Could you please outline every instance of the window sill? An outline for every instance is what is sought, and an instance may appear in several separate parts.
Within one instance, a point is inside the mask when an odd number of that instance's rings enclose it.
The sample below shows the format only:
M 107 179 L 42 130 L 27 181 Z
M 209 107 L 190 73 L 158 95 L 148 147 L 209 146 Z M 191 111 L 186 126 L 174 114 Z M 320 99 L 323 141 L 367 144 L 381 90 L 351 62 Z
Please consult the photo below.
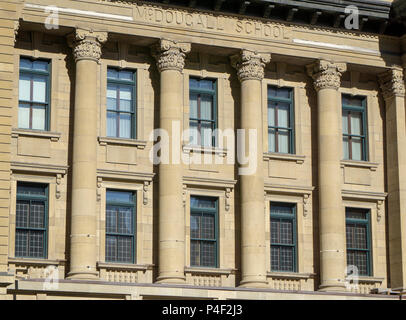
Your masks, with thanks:
M 102 137 L 98 137 L 99 144 L 102 146 L 111 145 L 119 145 L 130 146 L 134 146 L 138 149 L 145 149 L 147 143 L 148 142 L 134 139 L 121 138 L 103 137 Z
M 53 265 L 60 265 L 65 263 L 67 261 L 65 260 L 53 260 L 43 259 L 23 258 L 15 258 L 9 257 L 8 259 L 8 263 L 10 264 L 35 265 L 40 265 L 44 266 Z
M 13 138 L 17 138 L 20 136 L 34 137 L 41 138 L 47 138 L 55 142 L 59 141 L 61 134 L 62 133 L 54 132 L 37 130 L 21 129 L 12 129 L 12 131 L 11 135 Z
M 285 272 L 267 272 L 267 277 L 274 278 L 292 279 L 294 280 L 307 279 L 314 278 L 315 274 L 313 273 L 303 273 Z
M 200 274 L 204 274 L 223 275 L 229 275 L 234 274 L 236 270 L 234 269 L 222 269 L 218 268 L 192 267 L 185 267 L 185 273 Z
M 102 262 L 98 262 L 97 265 L 98 268 L 112 269 L 117 270 L 128 270 L 141 271 L 152 270 L 154 266 L 153 264 L 132 264 L 118 263 Z
M 272 159 L 277 160 L 294 161 L 298 164 L 303 164 L 305 160 L 305 156 L 303 156 L 292 154 L 279 153 L 267 152 L 269 153 L 264 153 L 263 158 L 264 160 L 268 161 Z
M 184 145 L 183 148 L 183 152 L 188 153 L 202 153 L 215 154 L 223 157 L 227 156 L 227 150 L 223 148 L 215 147 L 206 147 L 191 145 Z
M 368 168 L 372 171 L 376 171 L 379 164 L 366 161 L 348 160 L 341 160 L 341 168 L 348 167 Z
M 381 278 L 366 276 L 359 276 L 358 279 L 359 282 L 364 283 L 371 284 L 382 283 L 384 279 L 385 278 Z M 356 279 L 351 279 L 354 280 Z

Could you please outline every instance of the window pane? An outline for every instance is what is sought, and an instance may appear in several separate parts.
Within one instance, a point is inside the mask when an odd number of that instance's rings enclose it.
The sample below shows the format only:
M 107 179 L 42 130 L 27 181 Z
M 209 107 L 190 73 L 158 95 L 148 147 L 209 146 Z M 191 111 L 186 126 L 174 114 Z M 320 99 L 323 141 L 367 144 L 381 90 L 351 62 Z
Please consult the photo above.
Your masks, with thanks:
M 27 228 L 28 226 L 28 222 L 29 208 L 30 204 L 29 201 L 18 200 L 16 204 L 16 226 L 17 228 L 21 227 L 22 228 Z
M 293 229 L 292 220 L 282 220 L 280 223 L 280 243 L 283 244 L 293 244 Z
M 352 140 L 352 159 L 355 160 L 362 160 L 362 142 L 361 138 L 357 138 L 353 137 Z
M 46 122 L 46 110 L 45 106 L 41 106 L 35 105 L 32 108 L 32 129 L 39 130 L 45 130 Z
M 268 135 L 268 141 L 269 151 L 272 152 L 276 152 L 276 145 L 275 140 L 276 138 L 275 131 L 274 129 L 270 129 Z
M 271 219 L 271 243 L 275 244 L 279 244 L 280 243 L 279 228 L 279 220 L 277 219 Z
M 33 101 L 37 102 L 41 102 L 45 103 L 46 101 L 46 82 L 47 78 L 44 76 L 34 75 L 33 78 Z
M 133 234 L 133 225 L 132 221 L 133 213 L 132 208 L 125 207 L 121 207 L 119 208 L 118 217 L 118 232 L 122 234 Z
M 29 256 L 31 257 L 35 257 L 39 258 L 44 257 L 44 232 L 42 231 L 37 231 L 31 230 L 29 233 Z
M 129 112 L 132 111 L 132 87 L 130 86 L 120 86 L 120 111 L 125 111 Z
M 343 158 L 345 159 L 349 159 L 349 141 L 348 137 L 343 137 Z
M 214 215 L 203 215 L 201 218 L 201 237 L 205 239 L 210 239 L 215 240 L 215 219 Z
M 29 227 L 32 228 L 44 228 L 45 226 L 44 220 L 45 210 L 45 203 L 41 201 L 32 201 L 31 204 L 30 209 L 30 213 L 29 217 L 30 223 Z
M 30 101 L 31 80 L 31 76 L 26 74 L 20 74 L 19 83 L 19 100 L 28 101 Z
M 196 238 L 194 239 L 200 238 L 200 222 L 201 216 L 199 215 L 191 215 L 191 223 L 190 228 L 191 238 Z
M 212 198 L 213 199 L 207 198 L 195 197 L 191 197 L 191 208 L 216 208 L 216 200 Z
M 121 191 L 107 190 L 106 195 L 106 201 L 109 202 L 119 202 L 128 203 L 132 204 L 134 202 L 133 198 L 134 194 L 131 192 Z
M 133 81 L 133 74 L 135 74 L 131 71 L 120 71 L 119 74 L 119 78 L 123 80 Z
M 290 105 L 286 103 L 278 103 L 278 127 L 282 127 L 286 128 L 289 127 L 289 113 Z
M 279 256 L 279 251 L 280 247 L 276 246 L 272 246 L 271 249 L 271 270 L 274 271 L 279 271 L 280 269 L 279 265 L 280 261 Z
M 289 131 L 281 130 L 281 128 L 278 132 L 278 152 L 283 153 L 288 153 L 289 151 Z
M 361 107 L 363 106 L 363 102 L 364 98 L 362 97 L 354 97 L 347 95 L 343 95 L 342 100 L 343 104 L 353 106 Z
M 199 132 L 198 131 L 198 122 L 196 121 L 190 121 L 190 126 L 189 131 L 190 137 L 190 141 L 189 143 L 193 145 L 198 145 Z
M 292 205 L 273 204 L 271 204 L 271 205 L 271 214 L 287 214 L 292 215 L 293 213 L 293 209 Z
M 131 115 L 129 114 L 120 114 L 120 130 L 119 137 L 124 138 L 131 138 Z
M 212 124 L 210 123 L 206 123 L 202 122 L 201 125 L 201 145 L 207 147 L 213 146 L 212 145 Z
M 20 58 L 20 68 L 25 69 L 31 69 L 32 67 L 32 61 L 28 59 L 22 58 Z
M 205 95 L 201 95 L 201 117 L 199 118 L 206 120 L 213 120 L 212 113 L 212 107 L 213 101 L 212 96 Z
M 117 254 L 119 263 L 120 262 L 124 262 L 131 263 L 133 259 L 133 257 L 132 238 L 130 237 L 118 237 L 118 247 Z
M 213 90 L 214 88 L 214 81 L 210 80 L 201 80 L 199 81 L 200 85 L 200 88 L 209 90 Z
M 343 110 L 342 117 L 342 126 L 343 134 L 348 134 L 348 112 L 344 111 Z
M 367 265 L 367 252 L 356 251 L 355 254 L 355 264 L 358 268 L 359 274 L 362 275 L 366 275 L 368 274 Z
M 107 205 L 109 206 L 106 207 L 106 232 L 109 233 L 116 233 L 117 231 L 117 211 L 118 211 L 116 207 Z
M 200 243 L 201 242 L 192 240 L 191 243 L 190 261 L 192 266 L 200 266 Z
M 46 61 L 38 60 L 34 60 L 32 64 L 34 70 L 43 71 L 48 71 L 48 64 L 50 64 Z
M 190 78 L 189 81 L 189 87 L 192 88 L 199 88 L 199 82 L 198 80 L 194 78 Z
M 362 135 L 362 117 L 361 113 L 357 113 L 351 112 L 351 134 L 358 135 Z
M 107 112 L 107 136 L 112 137 L 117 137 L 117 113 L 113 112 Z
M 24 129 L 29 129 L 30 127 L 29 120 L 30 122 L 30 107 L 28 104 L 24 104 L 20 103 L 19 105 L 18 114 L 18 127 Z
M 290 94 L 291 90 L 290 88 L 280 88 L 272 86 L 271 85 L 268 89 L 268 95 L 271 97 L 285 98 L 288 99 L 290 98 Z
M 109 84 L 108 83 L 107 92 L 107 108 L 111 110 L 117 110 L 117 85 Z
M 283 271 L 294 271 L 294 251 L 292 247 L 280 247 L 280 270 Z
M 275 103 L 273 102 L 269 102 L 268 107 L 268 126 L 275 126 Z
M 118 77 L 118 71 L 116 69 L 108 68 L 107 72 L 107 76 L 108 78 L 117 79 Z
M 25 230 L 16 230 L 15 247 L 15 253 L 16 257 L 27 257 L 28 255 L 28 237 L 29 231 Z
M 197 94 L 190 94 L 190 118 L 194 118 L 194 119 L 198 118 L 197 105 Z
M 201 252 L 201 266 L 206 266 L 210 267 L 215 266 L 215 244 L 214 242 L 210 242 L 202 241 L 200 246 Z
M 117 241 L 116 237 L 112 236 L 106 236 L 106 261 L 113 261 L 113 262 L 117 260 L 116 258 L 117 256 Z

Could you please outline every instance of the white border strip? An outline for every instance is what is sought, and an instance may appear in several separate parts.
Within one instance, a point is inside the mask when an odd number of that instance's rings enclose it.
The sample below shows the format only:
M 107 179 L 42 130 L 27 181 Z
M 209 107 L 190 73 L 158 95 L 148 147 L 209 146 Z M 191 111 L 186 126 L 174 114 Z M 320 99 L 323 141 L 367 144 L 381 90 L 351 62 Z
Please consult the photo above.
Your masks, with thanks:
M 340 45 L 328 43 L 319 42 L 306 40 L 298 39 L 293 39 L 294 44 L 295 43 L 307 45 L 311 45 L 321 47 L 338 49 L 354 51 L 366 53 L 375 54 L 379 55 L 379 51 L 359 47 L 355 47 L 346 45 Z
M 77 9 L 64 8 L 53 6 L 47 6 L 32 4 L 26 3 L 24 7 L 39 9 L 43 10 L 47 10 L 52 12 L 52 10 L 60 12 L 73 14 L 89 16 L 103 18 L 109 18 L 113 19 L 129 21 L 133 21 L 133 17 L 131 16 L 126 16 L 111 14 L 103 13 L 92 11 L 77 10 Z

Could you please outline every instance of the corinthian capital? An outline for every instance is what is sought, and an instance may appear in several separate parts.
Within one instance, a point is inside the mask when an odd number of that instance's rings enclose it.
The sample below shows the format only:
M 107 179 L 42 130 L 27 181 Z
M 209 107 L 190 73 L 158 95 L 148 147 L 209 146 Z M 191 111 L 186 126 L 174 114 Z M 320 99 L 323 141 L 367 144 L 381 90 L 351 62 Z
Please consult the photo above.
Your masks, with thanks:
M 403 97 L 405 94 L 405 86 L 403 74 L 403 70 L 401 69 L 393 68 L 379 75 L 378 76 L 380 85 L 384 98 L 386 99 L 390 98 L 394 96 L 399 96 Z
M 183 43 L 165 39 L 161 39 L 159 43 L 152 48 L 152 54 L 157 61 L 157 67 L 160 72 L 167 70 L 176 70 L 182 72 L 185 64 L 185 60 L 186 54 L 190 52 L 191 48 L 190 43 Z
M 101 48 L 103 43 L 107 42 L 107 32 L 96 32 L 92 30 L 76 29 L 75 33 L 70 35 L 68 38 L 69 47 L 70 45 L 73 49 L 73 54 L 76 61 L 83 60 L 93 60 L 99 62 L 102 53 Z
M 271 54 L 258 53 L 253 51 L 247 50 L 242 50 L 240 54 L 231 57 L 231 63 L 233 67 L 237 69 L 238 78 L 241 82 L 247 80 L 262 80 L 264 77 L 264 71 L 265 65 L 269 63 L 271 59 Z
M 317 91 L 321 89 L 333 89 L 338 90 L 339 86 L 340 88 L 342 74 L 347 70 L 346 63 L 333 63 L 329 61 L 324 60 L 320 60 L 315 63 L 307 66 L 307 71 L 310 77 L 312 77 L 314 81 L 314 86 Z

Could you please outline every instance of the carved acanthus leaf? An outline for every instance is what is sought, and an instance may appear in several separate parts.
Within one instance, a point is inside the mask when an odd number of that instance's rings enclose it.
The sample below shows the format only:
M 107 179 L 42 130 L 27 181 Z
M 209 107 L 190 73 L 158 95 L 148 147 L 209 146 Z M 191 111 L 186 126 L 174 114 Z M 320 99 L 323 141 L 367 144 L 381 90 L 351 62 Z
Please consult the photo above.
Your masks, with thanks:
M 264 77 L 264 71 L 265 65 L 269 63 L 271 59 L 271 55 L 264 53 L 260 53 L 249 50 L 242 50 L 240 54 L 231 57 L 231 63 L 233 67 L 237 69 L 238 78 L 241 82 L 247 80 L 262 80 Z
M 312 77 L 314 81 L 314 86 L 317 91 L 321 89 L 333 89 L 338 90 L 340 87 L 342 74 L 347 70 L 346 63 L 335 63 L 328 61 L 324 60 L 320 60 L 315 63 L 307 66 L 307 71 L 310 77 Z
M 380 85 L 384 98 L 386 99 L 390 98 L 394 96 L 399 96 L 403 97 L 405 94 L 405 86 L 403 74 L 403 70 L 401 69 L 393 68 L 379 75 L 379 79 Z
M 157 61 L 157 67 L 160 72 L 167 70 L 176 70 L 182 72 L 185 64 L 185 60 L 186 54 L 190 52 L 191 48 L 190 43 L 185 43 L 173 41 L 172 40 L 162 39 L 159 43 L 152 48 L 152 54 Z
M 101 57 L 102 52 L 101 50 L 102 44 L 106 42 L 108 37 L 107 32 L 96 32 L 92 30 L 76 29 L 76 32 L 69 37 L 68 40 L 69 45 L 73 48 L 73 54 L 76 61 L 83 60 L 83 59 L 99 61 Z

